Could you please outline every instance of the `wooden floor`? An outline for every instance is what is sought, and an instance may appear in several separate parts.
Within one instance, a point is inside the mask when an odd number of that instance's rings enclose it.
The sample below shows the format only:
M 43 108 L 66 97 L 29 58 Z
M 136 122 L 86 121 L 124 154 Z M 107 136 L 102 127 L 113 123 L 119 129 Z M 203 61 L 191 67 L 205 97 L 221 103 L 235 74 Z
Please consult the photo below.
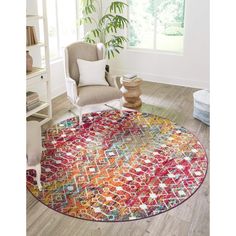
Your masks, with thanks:
M 39 202 L 27 191 L 27 236 L 36 236 L 40 235 L 45 236 L 109 236 L 209 236 L 209 171 L 206 178 L 198 191 L 189 199 L 181 205 L 176 208 L 157 216 L 137 221 L 121 223 L 100 223 L 81 220 L 63 215 L 48 208 Z M 142 101 L 147 104 L 157 105 L 156 109 L 146 107 L 162 117 L 166 117 L 175 122 L 183 126 L 193 133 L 199 138 L 200 142 L 204 145 L 209 159 L 209 127 L 192 117 L 193 107 L 193 93 L 196 89 L 183 87 L 145 82 L 142 85 Z M 57 122 L 68 117 L 74 116 L 66 111 L 70 107 L 65 94 L 53 100 L 53 122 Z M 104 105 L 88 107 L 86 112 L 102 109 L 108 109 Z M 110 105 L 116 105 L 115 103 Z

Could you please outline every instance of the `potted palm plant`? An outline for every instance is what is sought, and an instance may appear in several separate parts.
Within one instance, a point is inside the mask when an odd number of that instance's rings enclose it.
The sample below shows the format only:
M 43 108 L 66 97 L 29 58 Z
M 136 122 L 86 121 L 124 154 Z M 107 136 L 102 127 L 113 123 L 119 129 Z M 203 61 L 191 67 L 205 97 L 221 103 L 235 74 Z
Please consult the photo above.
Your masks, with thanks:
M 120 53 L 120 50 L 124 48 L 124 44 L 128 38 L 122 35 L 121 30 L 124 30 L 128 25 L 129 21 L 122 15 L 128 4 L 121 1 L 111 1 L 104 7 L 104 0 L 81 0 L 82 6 L 82 12 L 83 16 L 80 21 L 80 25 L 86 25 L 90 26 L 90 28 L 85 35 L 84 39 L 86 42 L 93 43 L 100 42 L 104 44 L 106 49 L 106 55 L 109 59 L 113 57 L 118 53 Z

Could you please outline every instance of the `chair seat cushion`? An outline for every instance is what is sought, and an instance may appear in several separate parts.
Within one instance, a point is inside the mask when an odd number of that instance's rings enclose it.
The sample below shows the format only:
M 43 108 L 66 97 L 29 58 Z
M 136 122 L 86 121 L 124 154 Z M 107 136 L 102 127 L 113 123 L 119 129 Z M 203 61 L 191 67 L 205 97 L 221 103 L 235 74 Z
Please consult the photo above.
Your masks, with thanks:
M 122 93 L 117 88 L 106 86 L 84 86 L 86 87 L 82 87 L 78 88 L 78 92 L 79 98 L 78 105 L 81 106 L 92 104 L 104 103 L 105 102 L 112 100 L 119 99 L 122 97 Z

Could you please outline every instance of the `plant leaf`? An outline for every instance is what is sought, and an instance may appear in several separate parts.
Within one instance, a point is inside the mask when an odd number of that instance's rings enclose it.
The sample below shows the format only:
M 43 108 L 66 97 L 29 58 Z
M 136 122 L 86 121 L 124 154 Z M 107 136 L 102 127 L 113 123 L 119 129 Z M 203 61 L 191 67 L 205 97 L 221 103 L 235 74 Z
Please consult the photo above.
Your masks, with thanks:
M 99 21 L 99 25 L 105 24 L 107 20 L 107 23 L 109 20 L 109 22 L 113 21 L 114 16 L 111 14 L 107 14 L 103 16 Z
M 109 9 L 111 14 L 113 11 L 116 15 L 117 11 L 120 13 L 123 13 L 124 7 L 127 6 L 128 8 L 128 4 L 125 3 L 120 1 L 116 1 L 112 2 Z
M 89 32 L 92 33 L 94 37 L 94 38 L 99 37 L 99 36 L 101 32 L 101 30 L 99 29 L 94 29 Z
M 92 21 L 91 17 L 88 16 L 88 17 L 81 18 L 80 21 L 80 25 L 85 24 L 92 23 Z

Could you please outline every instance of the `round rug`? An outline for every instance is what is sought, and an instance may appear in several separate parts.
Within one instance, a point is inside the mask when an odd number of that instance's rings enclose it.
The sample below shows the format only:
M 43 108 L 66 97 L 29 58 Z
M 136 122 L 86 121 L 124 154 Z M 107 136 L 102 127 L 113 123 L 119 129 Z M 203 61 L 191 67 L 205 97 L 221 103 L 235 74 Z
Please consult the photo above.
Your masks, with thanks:
M 179 126 L 167 119 L 161 118 L 151 114 L 129 111 L 125 111 L 122 117 L 118 111 L 111 110 L 87 114 L 83 116 L 84 124 L 80 126 L 75 118 L 66 120 L 47 130 L 45 134 L 44 144 L 45 150 L 41 159 L 42 171 L 41 179 L 43 187 L 42 192 L 38 191 L 34 170 L 27 170 L 27 188 L 37 199 L 53 210 L 71 216 L 87 220 L 112 222 L 117 221 L 127 221 L 140 219 L 160 214 L 177 206 L 193 195 L 203 182 L 207 171 L 207 158 L 203 147 L 196 137 L 183 127 Z

